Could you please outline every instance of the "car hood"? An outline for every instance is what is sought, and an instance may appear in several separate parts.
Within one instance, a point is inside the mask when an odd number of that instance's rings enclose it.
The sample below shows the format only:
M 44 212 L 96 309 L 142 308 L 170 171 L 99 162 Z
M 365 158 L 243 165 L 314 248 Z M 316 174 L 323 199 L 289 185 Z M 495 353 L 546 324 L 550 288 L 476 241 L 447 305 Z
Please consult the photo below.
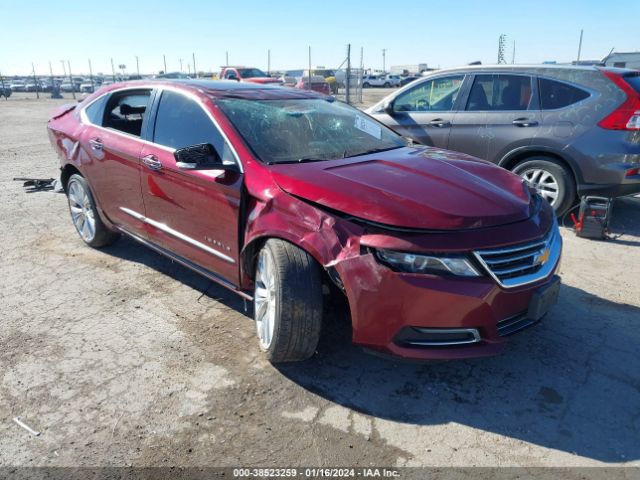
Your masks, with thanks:
M 403 228 L 443 230 L 483 228 L 521 221 L 531 217 L 531 201 L 529 191 L 521 178 L 492 164 L 466 155 L 428 147 L 408 147 L 346 159 L 309 163 L 273 165 L 271 170 L 275 180 L 282 189 L 292 195 L 339 212 L 375 223 Z

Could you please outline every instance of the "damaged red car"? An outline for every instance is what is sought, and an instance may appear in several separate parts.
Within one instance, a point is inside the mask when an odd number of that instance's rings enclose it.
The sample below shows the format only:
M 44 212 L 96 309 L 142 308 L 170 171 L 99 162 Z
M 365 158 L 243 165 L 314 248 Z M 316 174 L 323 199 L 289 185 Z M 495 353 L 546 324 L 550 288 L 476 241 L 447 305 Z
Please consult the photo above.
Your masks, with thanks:
M 451 359 L 494 355 L 502 349 L 506 337 L 538 322 L 557 300 L 562 242 L 553 210 L 520 177 L 484 161 L 463 154 L 412 144 L 355 108 L 313 92 L 244 83 L 201 81 L 128 82 L 103 88 L 79 104 L 58 109 L 48 123 L 50 138 L 62 161 L 61 180 L 68 198 L 71 218 L 82 240 L 91 247 L 104 247 L 124 234 L 252 301 L 260 347 L 271 362 L 303 360 L 315 353 L 323 322 L 323 296 L 330 292 L 347 297 L 351 317 L 353 342 L 372 351 L 418 359 Z

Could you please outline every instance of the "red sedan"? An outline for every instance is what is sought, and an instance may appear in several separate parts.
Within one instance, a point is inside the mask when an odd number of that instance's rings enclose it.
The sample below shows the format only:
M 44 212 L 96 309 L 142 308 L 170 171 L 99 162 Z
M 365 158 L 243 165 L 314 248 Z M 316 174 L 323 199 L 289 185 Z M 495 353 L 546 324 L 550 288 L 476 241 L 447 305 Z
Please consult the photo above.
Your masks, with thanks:
M 347 296 L 352 320 L 354 343 L 375 351 L 420 359 L 451 359 L 497 354 L 508 336 L 538 322 L 557 300 L 562 242 L 552 209 L 520 177 L 488 163 L 462 154 L 412 144 L 357 109 L 314 92 L 245 83 L 202 81 L 154 81 L 117 84 L 99 90 L 81 103 L 59 109 L 48 122 L 50 138 L 61 159 L 61 180 L 67 194 L 72 221 L 83 241 L 96 249 L 110 244 L 122 233 L 215 281 L 253 303 L 259 343 L 271 362 L 302 360 L 314 354 L 321 331 L 323 292 L 333 291 Z

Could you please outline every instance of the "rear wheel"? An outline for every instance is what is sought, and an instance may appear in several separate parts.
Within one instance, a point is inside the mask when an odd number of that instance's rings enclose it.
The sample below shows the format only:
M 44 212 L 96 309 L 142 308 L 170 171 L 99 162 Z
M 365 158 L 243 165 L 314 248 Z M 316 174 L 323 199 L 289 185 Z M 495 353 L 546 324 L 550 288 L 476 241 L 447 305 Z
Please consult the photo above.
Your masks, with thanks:
M 363 88 L 369 88 L 370 86 L 371 85 L 367 82 L 364 82 L 363 84 Z
M 390 88 L 391 84 L 389 82 L 385 82 L 384 85 L 385 88 Z
M 84 242 L 91 247 L 98 248 L 106 246 L 114 242 L 120 235 L 108 229 L 101 220 L 97 210 L 94 198 L 85 179 L 81 175 L 75 174 L 69 178 L 66 186 L 66 190 L 71 217 L 73 223 L 78 233 Z
M 561 163 L 556 159 L 548 157 L 534 157 L 523 160 L 513 168 L 513 172 L 519 175 L 532 185 L 543 198 L 548 201 L 555 211 L 557 216 L 564 214 L 573 203 L 576 197 L 576 188 L 572 173 Z
M 319 340 L 322 320 L 322 287 L 320 267 L 309 254 L 289 243 L 278 239 L 269 239 L 258 254 L 255 278 L 254 305 L 254 315 L 260 346 L 271 363 L 306 360 L 314 354 Z

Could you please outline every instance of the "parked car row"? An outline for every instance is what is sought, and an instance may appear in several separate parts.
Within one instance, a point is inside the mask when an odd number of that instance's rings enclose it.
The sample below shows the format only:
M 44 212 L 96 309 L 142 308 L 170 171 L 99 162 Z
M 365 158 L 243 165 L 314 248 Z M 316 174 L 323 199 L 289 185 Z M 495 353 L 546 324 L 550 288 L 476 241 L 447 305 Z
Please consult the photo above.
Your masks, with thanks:
M 562 241 L 551 205 L 524 178 L 473 156 L 415 143 L 360 111 L 329 96 L 302 89 L 275 88 L 249 79 L 262 77 L 237 71 L 237 81 L 162 80 L 121 83 L 105 87 L 80 103 L 60 107 L 47 123 L 50 139 L 61 160 L 61 182 L 66 192 L 72 221 L 81 239 L 92 248 L 105 247 L 124 234 L 253 302 L 253 313 L 260 347 L 271 362 L 300 361 L 314 355 L 322 326 L 324 297 L 335 294 L 346 299 L 351 313 L 353 342 L 371 351 L 418 359 L 455 359 L 498 354 L 509 336 L 539 322 L 558 299 Z M 476 74 L 467 71 L 442 74 L 436 85 L 410 84 L 372 112 L 404 135 L 420 137 L 421 117 L 414 118 L 415 131 L 400 117 L 459 108 L 461 102 L 486 115 L 504 101 L 519 109 L 531 94 L 524 79 L 517 80 L 518 92 L 501 92 L 513 84 L 491 71 L 491 95 L 482 106 L 479 94 L 470 95 Z M 615 73 L 619 88 L 629 80 L 626 73 Z M 551 100 L 558 102 L 567 95 L 559 86 Z M 604 116 L 616 111 L 616 105 L 602 103 Z M 618 114 L 608 122 L 632 121 Z M 534 111 L 521 109 L 518 119 Z M 624 95 L 611 93 L 620 102 Z

